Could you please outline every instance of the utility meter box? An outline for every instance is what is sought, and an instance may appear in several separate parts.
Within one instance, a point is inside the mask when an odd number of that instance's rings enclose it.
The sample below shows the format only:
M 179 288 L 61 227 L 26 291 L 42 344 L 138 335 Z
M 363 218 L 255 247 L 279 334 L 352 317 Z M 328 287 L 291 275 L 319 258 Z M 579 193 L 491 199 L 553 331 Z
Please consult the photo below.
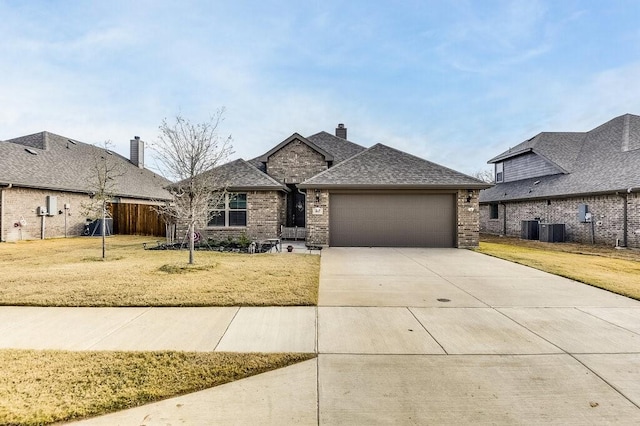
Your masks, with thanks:
M 47 213 L 47 208 L 44 206 L 39 206 L 37 209 L 37 214 L 40 216 L 45 216 Z
M 56 215 L 58 211 L 57 206 L 57 197 L 55 196 L 47 196 L 46 199 L 46 205 L 47 203 L 46 209 L 47 215 L 51 216 Z
M 589 212 L 588 205 L 584 204 L 580 204 L 578 207 L 578 221 L 582 223 L 590 222 L 591 220 L 591 215 Z

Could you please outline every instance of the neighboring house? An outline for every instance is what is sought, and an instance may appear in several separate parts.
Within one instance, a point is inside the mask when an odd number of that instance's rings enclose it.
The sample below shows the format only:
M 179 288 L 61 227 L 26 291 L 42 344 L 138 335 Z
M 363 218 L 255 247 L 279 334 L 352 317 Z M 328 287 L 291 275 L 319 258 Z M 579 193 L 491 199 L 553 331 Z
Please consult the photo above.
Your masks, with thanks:
M 334 135 L 324 132 L 305 137 L 295 133 L 261 156 L 248 161 L 240 159 L 213 169 L 229 187 L 225 202 L 213 208 L 208 222 L 199 224 L 199 231 L 212 238 L 238 237 L 243 234 L 252 239 L 275 238 L 283 232 L 283 237 L 302 237 L 309 245 L 359 246 L 474 247 L 479 243 L 479 215 L 478 196 L 480 189 L 491 186 L 471 177 L 381 144 L 366 148 L 347 140 L 347 129 L 341 124 Z
M 101 156 L 110 156 L 120 166 L 114 184 L 116 196 L 111 203 L 111 209 L 114 216 L 114 229 L 116 233 L 148 234 L 165 235 L 165 228 L 151 206 L 160 201 L 170 200 L 170 195 L 164 188 L 169 181 L 144 168 L 144 143 L 137 137 L 131 140 L 131 161 L 117 154 L 98 147 L 47 132 L 41 132 L 0 143 L 0 241 L 10 241 L 80 235 L 87 221 L 85 209 L 95 191 L 95 160 Z
M 496 186 L 481 192 L 481 232 L 517 236 L 521 235 L 522 221 L 539 220 L 544 223 L 564 224 L 566 241 L 624 246 L 640 248 L 640 116 L 626 114 L 615 118 L 588 132 L 543 132 L 489 160 L 495 167 Z

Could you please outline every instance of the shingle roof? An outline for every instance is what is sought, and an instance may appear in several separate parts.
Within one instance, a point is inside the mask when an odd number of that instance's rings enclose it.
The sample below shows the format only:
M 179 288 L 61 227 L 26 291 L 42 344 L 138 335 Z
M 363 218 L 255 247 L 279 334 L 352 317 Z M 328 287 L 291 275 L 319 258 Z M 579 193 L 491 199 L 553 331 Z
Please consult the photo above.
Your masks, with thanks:
M 326 132 L 323 131 L 306 138 L 317 146 L 333 155 L 333 164 L 334 166 L 343 161 L 367 149 L 364 147 Z
M 238 159 L 215 168 L 207 173 L 214 173 L 216 181 L 230 190 L 278 190 L 289 191 L 286 187 L 258 169 L 243 159 Z
M 449 189 L 458 188 L 486 188 L 490 185 L 474 178 L 420 158 L 381 144 L 377 144 L 372 147 L 317 175 L 307 180 L 300 185 L 303 188 L 329 188 L 333 187 L 372 188 L 445 188 Z
M 549 198 L 570 195 L 579 195 L 599 193 L 608 193 L 625 190 L 631 187 L 640 187 L 640 116 L 626 114 L 615 118 L 586 133 L 542 133 L 535 138 L 546 135 L 546 140 L 536 142 L 524 148 L 532 148 L 532 152 L 540 155 L 562 167 L 566 173 L 498 184 L 482 192 L 480 198 L 480 202 L 491 202 L 535 198 Z M 508 158 L 508 152 L 489 160 L 493 162 Z M 515 151 L 523 143 L 511 149 Z
M 48 132 L 41 132 L 36 134 L 25 136 L 0 143 L 0 183 L 11 184 L 17 186 L 79 192 L 91 192 L 92 171 L 96 156 L 111 155 L 122 164 L 122 176 L 117 177 L 117 196 L 134 198 L 166 200 L 171 197 L 163 187 L 171 182 L 147 169 L 141 169 L 131 163 L 126 158 L 115 153 L 109 154 L 102 148 L 87 144 Z

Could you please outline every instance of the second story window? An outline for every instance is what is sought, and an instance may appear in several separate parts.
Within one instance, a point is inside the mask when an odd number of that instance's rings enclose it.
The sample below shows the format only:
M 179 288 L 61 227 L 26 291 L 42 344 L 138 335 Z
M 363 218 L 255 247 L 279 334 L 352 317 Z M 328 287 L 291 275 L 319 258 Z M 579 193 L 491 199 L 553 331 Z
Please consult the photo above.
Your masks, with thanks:
M 504 176 L 503 163 L 501 162 L 495 164 L 495 179 L 496 183 L 504 182 Z

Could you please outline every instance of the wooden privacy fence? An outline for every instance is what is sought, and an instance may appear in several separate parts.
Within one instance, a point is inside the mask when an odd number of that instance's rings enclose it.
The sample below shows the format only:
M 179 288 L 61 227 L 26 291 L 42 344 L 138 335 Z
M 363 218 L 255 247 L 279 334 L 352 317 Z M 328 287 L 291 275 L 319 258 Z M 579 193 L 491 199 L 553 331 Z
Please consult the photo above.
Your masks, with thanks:
M 111 213 L 113 220 L 113 226 L 114 234 L 125 235 L 145 235 L 163 237 L 166 235 L 166 230 L 165 223 L 152 205 L 136 204 L 115 203 L 111 205 Z

